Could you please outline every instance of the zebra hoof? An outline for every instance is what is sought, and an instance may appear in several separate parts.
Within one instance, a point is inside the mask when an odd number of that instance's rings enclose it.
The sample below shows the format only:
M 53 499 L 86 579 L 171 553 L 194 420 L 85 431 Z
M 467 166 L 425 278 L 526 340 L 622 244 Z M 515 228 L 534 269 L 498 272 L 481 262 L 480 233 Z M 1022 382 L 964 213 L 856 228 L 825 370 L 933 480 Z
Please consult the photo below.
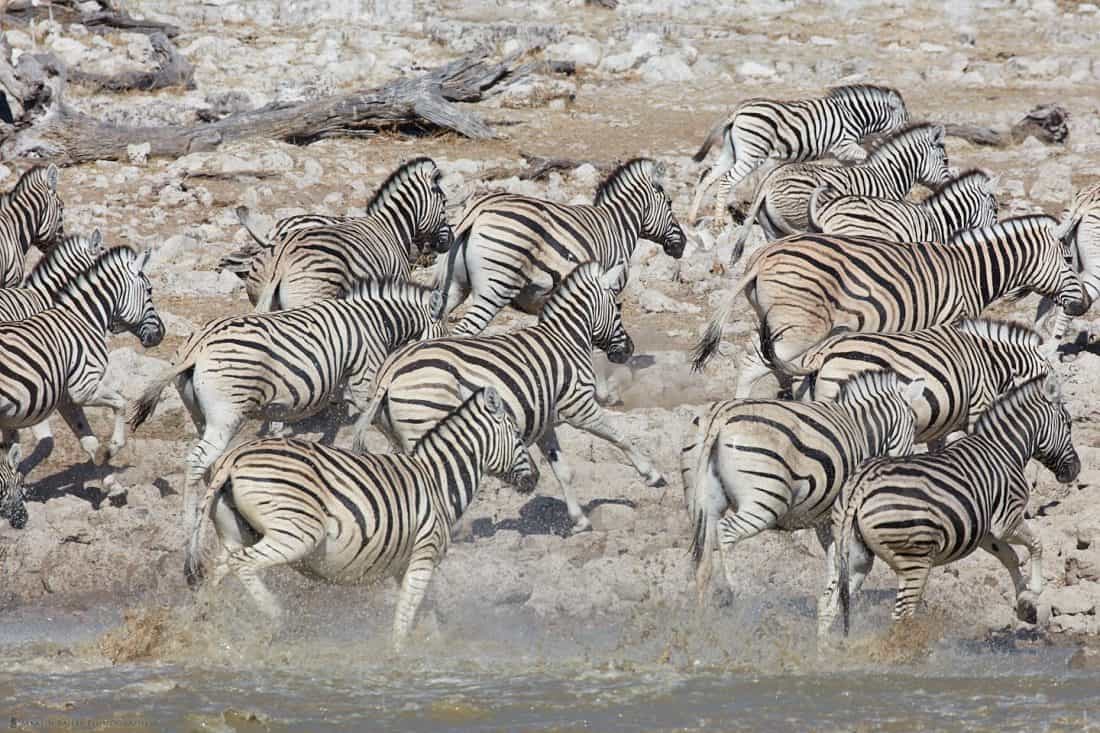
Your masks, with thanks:
M 580 517 L 574 520 L 574 524 L 571 530 L 571 534 L 575 535 L 592 530 L 591 523 L 587 516 L 582 514 Z
M 1016 615 L 1019 620 L 1032 625 L 1037 624 L 1039 619 L 1039 612 L 1036 603 L 1030 598 L 1023 597 L 1018 600 L 1016 606 Z
M 94 466 L 102 466 L 107 464 L 112 454 L 108 446 L 104 445 L 97 446 L 93 459 Z

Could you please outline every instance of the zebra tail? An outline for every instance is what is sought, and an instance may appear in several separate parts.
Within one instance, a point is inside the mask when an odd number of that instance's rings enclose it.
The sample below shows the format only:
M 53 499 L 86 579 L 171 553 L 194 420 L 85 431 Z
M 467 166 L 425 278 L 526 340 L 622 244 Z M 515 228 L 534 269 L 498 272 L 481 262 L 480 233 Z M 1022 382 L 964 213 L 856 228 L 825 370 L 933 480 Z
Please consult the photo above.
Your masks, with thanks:
M 717 350 L 721 340 L 723 328 L 732 314 L 734 304 L 737 297 L 757 276 L 760 265 L 765 258 L 759 256 L 744 274 L 741 280 L 737 282 L 723 301 L 715 315 L 708 324 L 703 336 L 692 352 L 692 371 L 697 372 L 701 371 L 709 360 Z
M 849 579 L 850 575 L 849 556 L 851 542 L 855 540 L 855 533 L 857 529 L 855 525 L 856 517 L 865 495 L 867 482 L 859 475 L 842 487 L 838 502 L 837 512 L 834 516 L 834 538 L 837 544 L 836 553 L 839 601 L 844 636 L 848 636 L 850 629 L 850 598 Z
M 706 432 L 709 421 L 701 420 L 696 437 L 697 460 L 693 486 L 687 492 L 688 504 L 693 530 L 690 549 L 696 573 L 697 590 L 700 600 L 704 599 L 712 572 L 713 558 L 717 537 L 717 529 L 712 511 L 712 504 L 707 495 L 707 487 L 711 473 L 710 466 L 715 450 L 714 441 L 708 444 Z
M 161 397 L 163 390 L 181 373 L 193 367 L 193 360 L 186 359 L 180 364 L 176 364 L 162 372 L 143 392 L 140 397 L 133 401 L 127 406 L 126 420 L 130 433 L 136 431 L 153 413 Z
M 705 159 L 710 150 L 720 139 L 722 135 L 729 126 L 732 125 L 732 121 L 726 118 L 724 118 L 713 126 L 705 138 L 700 148 L 693 157 L 693 162 L 700 163 Z
M 814 233 L 822 233 L 823 231 L 819 223 L 819 212 L 822 206 L 828 203 L 828 199 L 822 199 L 821 195 L 828 191 L 835 191 L 828 183 L 817 186 L 810 197 L 807 217 L 808 219 L 808 231 Z
M 202 552 L 203 531 L 207 523 L 206 520 L 211 517 L 214 501 L 222 490 L 231 482 L 232 461 L 222 459 L 215 468 L 197 517 L 193 523 L 185 554 L 184 572 L 187 584 L 192 589 L 197 589 L 205 577 L 205 559 Z
M 464 250 L 468 241 L 472 227 L 472 221 L 473 217 L 469 217 L 471 223 L 467 224 L 466 220 L 460 223 L 458 232 L 456 232 L 455 239 L 447 254 L 445 270 L 442 278 L 437 277 L 436 290 L 442 297 L 437 301 L 438 313 L 434 306 L 431 315 L 434 320 L 443 321 L 448 314 L 448 295 L 453 278 L 456 258 L 459 250 Z
M 281 285 L 281 275 L 267 282 L 261 290 L 257 298 L 255 305 L 256 312 L 261 313 L 271 312 L 276 309 L 274 305 L 276 298 L 277 291 Z
M 246 206 L 242 205 L 235 208 L 235 213 L 238 220 L 241 225 L 254 241 L 261 249 L 266 247 L 270 244 L 257 235 L 250 225 L 250 209 Z
M 765 177 L 760 184 L 757 193 L 749 210 L 746 214 L 740 227 L 731 252 L 730 265 L 736 263 L 743 254 L 744 248 L 753 226 L 756 222 L 761 207 L 766 198 L 767 188 L 767 178 Z
M 388 388 L 391 380 L 389 366 L 391 360 L 387 357 L 376 373 L 372 389 L 373 393 L 367 407 L 358 418 L 353 429 L 353 442 L 352 447 L 355 452 L 363 453 L 367 452 L 367 435 L 370 428 L 377 420 L 388 393 Z

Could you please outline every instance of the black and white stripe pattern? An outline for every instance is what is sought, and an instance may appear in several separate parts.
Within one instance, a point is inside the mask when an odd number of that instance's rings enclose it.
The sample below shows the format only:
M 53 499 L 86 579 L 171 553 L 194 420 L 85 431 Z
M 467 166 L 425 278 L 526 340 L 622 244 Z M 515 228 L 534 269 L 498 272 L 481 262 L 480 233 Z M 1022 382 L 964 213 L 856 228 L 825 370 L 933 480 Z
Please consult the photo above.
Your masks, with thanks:
M 78 235 L 63 237 L 59 243 L 49 249 L 36 264 L 21 287 L 0 288 L 0 321 L 8 322 L 22 320 L 45 310 L 51 306 L 57 293 L 93 265 L 102 252 L 102 238 L 99 230 L 95 230 L 89 237 Z
M 444 335 L 445 329 L 431 317 L 433 291 L 411 283 L 366 281 L 355 286 L 344 298 L 324 301 L 290 310 L 215 319 L 193 333 L 175 354 L 172 366 L 158 376 L 128 410 L 129 427 L 135 431 L 152 413 L 165 387 L 173 381 L 201 437 L 187 455 L 184 494 L 185 518 L 190 522 L 198 508 L 198 488 L 208 468 L 224 453 L 247 419 L 257 417 L 272 421 L 299 421 L 346 397 L 361 410 L 367 407 L 376 371 L 390 352 L 415 339 Z
M 607 418 L 596 400 L 596 382 L 592 364 L 593 347 L 605 351 L 612 362 L 623 363 L 633 353 L 633 343 L 624 329 L 616 300 L 622 265 L 605 273 L 597 262 L 578 266 L 545 303 L 537 325 L 500 335 L 441 339 L 413 344 L 395 353 L 379 371 L 372 402 L 356 426 L 356 446 L 364 446 L 366 429 L 375 419 L 405 451 L 461 401 L 461 388 L 495 387 L 515 419 L 525 444 L 536 443 L 549 462 L 563 490 L 570 516 L 580 529 L 590 525 L 572 491 L 570 470 L 563 460 L 554 427 L 562 421 L 611 442 L 622 449 L 650 486 L 664 485 L 664 479 L 647 456 L 631 445 Z
M 438 264 L 437 283 L 446 296 L 445 316 L 468 295 L 472 296 L 469 308 L 453 330 L 456 334 L 479 334 L 502 308 L 510 304 L 528 313 L 537 313 L 545 300 L 578 263 L 597 262 L 605 271 L 618 264 L 628 266 L 639 237 L 661 243 L 669 256 L 680 258 L 685 244 L 684 234 L 672 211 L 671 202 L 662 185 L 663 166 L 650 159 L 634 159 L 620 166 L 598 187 L 593 205 L 566 205 L 516 194 L 494 193 L 476 199 L 467 208 L 456 231 L 456 241 L 445 261 Z
M 735 299 L 743 289 L 759 320 L 761 361 L 751 354 L 742 361 L 736 397 L 747 396 L 755 381 L 771 372 L 771 364 L 789 364 L 838 329 L 866 332 L 912 331 L 979 316 L 986 305 L 1011 292 L 1026 288 L 1051 297 L 1071 313 L 1081 313 L 1087 305 L 1080 280 L 1065 260 L 1061 244 L 1052 234 L 1057 221 L 1045 215 L 1010 218 L 990 227 L 960 233 L 947 244 L 928 243 L 900 244 L 871 239 L 820 235 L 804 235 L 774 242 L 759 251 L 712 319 L 694 355 L 694 369 L 701 369 L 718 347 L 724 324 L 730 319 Z
M 4 433 L 4 444 L 16 441 L 18 429 L 40 423 L 57 409 L 90 455 L 98 464 L 115 454 L 126 441 L 122 414 L 126 402 L 117 391 L 104 389 L 101 384 L 108 362 L 107 333 L 128 330 L 135 334 L 146 348 L 160 344 L 165 328 L 152 302 L 151 285 L 142 270 L 149 254 L 140 259 L 130 248 L 121 247 L 108 250 L 89 269 L 56 295 L 54 307 L 21 321 L 0 325 L 0 426 Z M 82 408 L 89 406 L 110 407 L 115 413 L 114 429 L 109 444 L 103 448 L 90 429 Z
M 1064 244 L 1067 256 L 1074 262 L 1076 269 L 1080 275 L 1089 305 L 1100 298 L 1100 183 L 1079 190 L 1068 210 L 1064 214 L 1055 234 Z M 1059 309 L 1051 334 L 1052 339 L 1059 342 L 1064 338 L 1071 320 L 1071 314 Z M 1054 304 L 1047 298 L 1040 303 L 1036 321 L 1043 319 Z M 1092 325 L 1090 321 L 1084 333 L 1084 343 L 1091 343 Z
M 950 175 L 944 140 L 944 127 L 918 123 L 891 136 L 873 150 L 865 161 L 849 166 L 831 165 L 816 163 L 797 163 L 780 166 L 769 174 L 761 183 L 755 198 L 735 241 L 732 260 L 739 259 L 754 222 L 759 223 L 768 241 L 810 229 L 810 209 L 813 196 L 821 186 L 827 186 L 840 194 L 853 194 L 898 200 L 906 196 L 915 183 L 936 187 L 946 182 Z
M 14 443 L 8 447 L 0 461 L 0 519 L 7 519 L 12 529 L 21 529 L 25 527 L 28 517 L 24 502 L 25 495 L 24 478 L 19 469 L 22 456 L 21 448 L 18 443 Z
M 826 97 L 787 101 L 760 99 L 750 99 L 740 104 L 731 116 L 718 124 L 709 132 L 694 160 L 701 163 L 713 145 L 722 142 L 721 152 L 715 164 L 701 179 L 696 189 L 688 220 L 695 225 L 703 197 L 708 189 L 721 178 L 721 182 L 715 208 L 715 218 L 721 217 L 728 196 L 735 187 L 766 161 L 794 162 L 818 159 L 830 155 L 848 162 L 863 160 L 867 154 L 859 144 L 866 136 L 894 131 L 908 122 L 908 113 L 900 92 L 890 88 L 868 85 L 851 85 L 830 89 Z
M 898 592 L 893 613 L 894 620 L 911 616 L 922 597 L 931 567 L 953 563 L 980 548 L 994 555 L 1010 573 L 1016 593 L 1019 618 L 1032 623 L 1036 621 L 1035 597 L 1042 591 L 1041 544 L 1024 519 L 1030 490 L 1023 469 L 1033 456 L 1054 473 L 1058 481 L 1066 484 L 1078 475 L 1081 463 L 1072 443 L 1070 416 L 1063 405 L 1056 377 L 1051 375 L 1031 380 L 994 403 L 975 425 L 973 433 L 947 446 L 942 452 L 870 461 L 846 484 L 833 511 L 832 523 L 837 544 L 835 571 L 825 589 L 830 601 L 822 604 L 819 631 L 828 632 L 839 604 L 846 634 L 849 627 L 849 599 L 869 572 L 875 556 L 884 559 L 898 576 Z M 1027 595 L 1017 556 L 1009 544 L 1027 545 L 1031 556 L 1031 577 Z
M 257 574 L 264 568 L 290 564 L 316 577 L 343 584 L 373 583 L 393 576 L 402 577 L 393 630 L 395 644 L 399 649 L 408 633 L 433 572 L 448 551 L 452 528 L 476 496 L 483 473 L 499 475 L 525 491 L 534 489 L 538 473 L 499 396 L 490 388 L 475 392 L 418 441 L 409 455 L 361 455 L 300 440 L 263 439 L 235 448 L 215 465 L 200 517 L 213 520 L 224 549 L 224 558 L 215 569 L 215 583 L 229 570 L 237 575 L 261 608 L 276 620 L 282 613 L 279 605 Z M 202 520 L 191 529 L 186 562 L 187 577 L 193 585 L 201 576 L 200 552 Z
M 963 173 L 945 184 L 920 203 L 863 195 L 837 195 L 837 190 L 827 184 L 818 188 L 810 198 L 809 230 L 844 236 L 868 236 L 898 242 L 944 242 L 962 231 L 990 226 L 997 220 L 996 181 L 982 171 L 972 170 Z
M 33 245 L 45 251 L 63 234 L 63 204 L 57 192 L 58 168 L 52 164 L 46 167 L 35 167 L 24 173 L 11 191 L 0 197 L 0 287 L 16 287 L 24 280 L 25 255 L 29 247 Z
M 296 307 L 343 294 L 357 281 L 365 279 L 409 279 L 413 248 L 430 246 L 437 252 L 446 252 L 454 236 L 445 219 L 446 198 L 440 183 L 441 173 L 434 162 L 427 158 L 417 158 L 402 165 L 380 186 L 367 208 L 365 216 L 326 226 L 312 226 L 294 231 L 276 244 L 269 257 L 255 257 L 246 282 L 247 291 L 257 293 L 256 309 L 261 312 Z
M 968 430 L 994 400 L 1018 384 L 1049 373 L 1050 365 L 1039 334 L 1026 327 L 1011 323 L 986 320 L 967 320 L 955 325 L 945 325 L 913 332 L 844 334 L 829 338 L 802 357 L 798 374 L 808 374 L 813 383 L 812 398 L 818 400 L 834 400 L 847 380 L 858 374 L 880 370 L 894 371 L 907 382 L 919 379 L 924 382 L 924 391 L 914 404 L 917 417 L 917 443 L 941 442 L 953 432 Z
M 844 383 L 836 401 L 807 403 L 775 400 L 731 400 L 714 403 L 682 449 L 681 466 L 686 503 L 693 532 L 692 547 L 700 601 L 709 586 L 713 554 L 719 538 L 723 549 L 772 528 L 790 531 L 814 526 L 824 547 L 831 547 L 828 530 L 829 512 L 844 481 L 865 459 L 882 455 L 907 455 L 912 451 L 915 427 L 912 403 L 921 390 L 919 381 L 907 386 L 892 373 L 876 372 L 859 375 Z

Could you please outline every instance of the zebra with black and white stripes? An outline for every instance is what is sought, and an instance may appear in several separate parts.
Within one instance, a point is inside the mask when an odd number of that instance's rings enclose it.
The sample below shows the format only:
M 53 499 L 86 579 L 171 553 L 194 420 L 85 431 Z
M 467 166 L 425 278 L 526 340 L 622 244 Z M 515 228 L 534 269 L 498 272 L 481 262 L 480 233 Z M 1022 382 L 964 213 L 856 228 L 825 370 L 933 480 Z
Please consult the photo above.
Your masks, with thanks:
M 829 552 L 832 542 L 828 524 L 829 512 L 845 479 L 866 459 L 882 455 L 908 455 L 913 449 L 915 422 L 912 404 L 923 388 L 919 380 L 907 385 L 890 372 L 874 372 L 857 375 L 843 384 L 835 402 L 796 402 L 776 400 L 729 400 L 712 403 L 703 420 L 695 419 L 696 433 L 685 442 L 681 454 L 681 470 L 689 520 L 693 529 L 692 546 L 700 602 L 709 587 L 714 549 L 728 548 L 765 530 L 815 528 L 822 546 Z
M 1089 306 L 1100 296 L 1100 184 L 1095 184 L 1079 191 L 1065 214 L 1054 235 L 1064 243 L 1067 257 L 1071 259 L 1081 278 Z M 1051 334 L 1051 339 L 1061 343 L 1069 326 L 1072 315 L 1063 310 L 1058 310 Z M 1036 317 L 1037 322 L 1043 320 L 1055 304 L 1045 297 L 1039 305 Z M 1084 343 L 1088 345 L 1092 337 L 1092 325 L 1090 321 L 1084 333 Z
M 20 464 L 22 457 L 21 446 L 16 442 L 9 446 L 0 461 L 0 518 L 7 519 L 12 529 L 23 529 L 27 523 L 28 517 L 24 501 L 25 497 L 24 477 L 20 470 Z
M 35 167 L 24 173 L 11 191 L 0 196 L 0 287 L 16 287 L 24 280 L 25 256 L 30 246 L 35 246 L 44 251 L 48 250 L 63 234 L 63 204 L 57 192 L 58 168 L 52 164 L 46 167 Z
M 769 374 L 773 365 L 791 363 L 838 329 L 861 332 L 912 331 L 979 316 L 986 306 L 1005 295 L 1025 288 L 1053 298 L 1070 313 L 1080 314 L 1088 305 L 1078 276 L 1064 259 L 1062 245 L 1052 234 L 1057 222 L 1051 216 L 1033 215 L 1006 219 L 990 227 L 962 232 L 946 244 L 928 243 L 901 244 L 872 239 L 809 234 L 773 242 L 757 252 L 741 280 L 736 283 L 710 322 L 694 354 L 694 368 L 699 371 L 716 351 L 737 296 L 744 291 L 759 320 L 759 350 L 764 360 L 749 352 L 742 361 L 736 396 L 747 396 L 757 380 Z
M 494 386 L 512 414 L 525 444 L 537 443 L 562 488 L 570 517 L 579 531 L 591 526 L 573 493 L 571 468 L 564 462 L 554 426 L 563 422 L 613 443 L 622 450 L 649 486 L 664 486 L 665 480 L 649 458 L 634 446 L 610 423 L 596 399 L 596 382 L 592 362 L 593 348 L 606 352 L 611 363 L 624 363 L 633 352 L 633 343 L 624 328 L 616 300 L 622 280 L 621 264 L 604 273 L 599 263 L 587 263 L 576 268 L 551 295 L 541 311 L 537 325 L 498 335 L 443 338 L 410 345 L 392 355 L 378 372 L 372 402 L 356 424 L 355 446 L 363 448 L 368 427 L 375 421 L 405 451 L 461 401 L 461 389 Z
M 865 236 L 903 243 L 914 242 L 944 242 L 962 231 L 990 226 L 997 221 L 996 180 L 981 170 L 969 170 L 950 180 L 919 203 L 867 195 L 837 195 L 837 190 L 825 183 L 811 195 L 809 211 L 809 230 L 844 236 Z
M 720 218 L 729 195 L 737 185 L 765 162 L 796 162 L 817 159 L 831 155 L 845 162 L 858 162 L 867 157 L 859 142 L 872 134 L 893 132 L 908 123 L 908 113 L 902 95 L 893 88 L 869 85 L 850 85 L 831 88 L 825 97 L 785 101 L 764 99 L 751 99 L 741 103 L 732 114 L 712 128 L 693 160 L 702 163 L 712 146 L 721 143 L 721 152 L 714 166 L 702 177 L 696 188 L 688 223 L 695 225 L 704 194 L 716 181 L 721 180 L 715 206 L 715 219 Z
M 639 237 L 661 243 L 669 256 L 681 258 L 685 243 L 684 234 L 672 211 L 671 201 L 662 184 L 663 166 L 652 159 L 638 158 L 617 167 L 597 189 L 593 205 L 568 205 L 516 194 L 492 193 L 470 202 L 456 230 L 454 247 L 438 265 L 436 283 L 445 295 L 445 310 L 438 315 L 442 319 L 468 295 L 472 298 L 467 311 L 453 329 L 456 335 L 479 334 L 500 310 L 510 304 L 527 313 L 536 314 L 551 293 L 579 263 L 597 262 L 605 271 L 619 264 L 627 268 Z
M 889 564 L 898 577 L 898 591 L 893 613 L 895 621 L 912 615 L 921 599 L 932 567 L 953 563 L 980 548 L 995 556 L 1010 573 L 1016 594 L 1016 613 L 1021 620 L 1036 623 L 1035 601 L 1043 586 L 1041 542 L 1029 527 L 1025 516 L 1030 487 L 1023 470 L 1033 456 L 1049 469 L 1062 484 L 1077 477 L 1082 465 L 1072 442 L 1071 419 L 1062 400 L 1057 378 L 1053 374 L 1033 379 L 998 400 L 979 418 L 971 434 L 947 446 L 942 452 L 898 458 L 882 458 L 867 463 L 845 486 L 833 510 L 832 522 L 836 545 L 834 569 L 824 592 L 830 601 L 822 604 L 818 633 L 828 633 L 839 605 L 845 635 L 849 630 L 850 595 L 858 590 L 877 556 Z M 1026 587 L 1012 543 L 1030 548 L 1031 580 Z
M 874 148 L 864 161 L 847 166 L 818 163 L 793 163 L 779 166 L 764 178 L 735 240 L 731 261 L 739 259 L 754 223 L 759 223 L 767 241 L 812 229 L 809 214 L 813 196 L 824 184 L 840 194 L 855 194 L 900 200 L 906 196 L 915 183 L 937 188 L 950 179 L 949 163 L 945 148 L 945 132 L 942 126 L 920 123 L 895 133 Z
M 917 419 L 917 443 L 941 443 L 953 433 L 968 430 L 995 399 L 1018 384 L 1051 372 L 1050 350 L 1044 347 L 1040 335 L 1029 328 L 1013 323 L 976 319 L 909 332 L 840 334 L 826 340 L 803 355 L 797 369 L 784 365 L 784 372 L 806 376 L 813 386 L 806 395 L 815 400 L 836 400 L 845 382 L 858 374 L 882 370 L 892 371 L 908 382 L 920 379 L 924 385 L 923 392 L 914 403 Z
M 117 247 L 102 253 L 93 266 L 55 295 L 55 306 L 24 320 L 0 324 L 0 424 L 5 445 L 17 441 L 19 429 L 43 422 L 56 409 L 78 437 L 82 447 L 96 463 L 103 463 L 125 445 L 123 410 L 127 402 L 117 390 L 103 388 L 102 380 L 108 364 L 107 336 L 111 332 L 131 331 L 147 349 L 161 343 L 165 329 L 153 303 L 151 286 L 143 270 L 150 252 L 140 258 L 129 247 Z M 109 407 L 115 412 L 114 428 L 109 443 L 103 447 L 91 431 L 83 410 L 86 406 Z
M 525 493 L 534 489 L 539 474 L 498 394 L 491 387 L 477 390 L 418 440 L 409 455 L 361 455 L 307 441 L 269 438 L 240 445 L 215 463 L 198 522 L 190 530 L 185 569 L 189 583 L 195 586 L 202 575 L 201 549 L 204 518 L 211 517 L 223 546 L 223 559 L 215 566 L 214 584 L 230 571 L 237 575 L 258 605 L 275 620 L 281 616 L 281 607 L 257 574 L 264 569 L 288 564 L 316 577 L 342 584 L 366 584 L 397 576 L 402 587 L 394 616 L 393 643 L 400 650 L 435 569 L 448 551 L 453 527 L 476 496 L 484 473 L 500 476 Z
M 90 268 L 103 251 L 101 234 L 97 228 L 90 236 L 75 235 L 62 237 L 58 244 L 52 246 L 34 266 L 21 286 L 0 288 L 0 321 L 7 322 L 22 320 L 41 312 L 52 306 L 57 293 L 78 276 Z
M 359 280 L 409 279 L 413 248 L 430 246 L 438 253 L 447 252 L 454 235 L 445 218 L 446 197 L 441 185 L 441 172 L 431 159 L 422 157 L 408 161 L 393 172 L 377 190 L 363 217 L 325 226 L 314 226 L 298 229 L 276 244 L 269 257 L 255 257 L 247 279 L 247 290 L 257 293 L 256 308 L 260 312 L 297 307 L 321 300 L 338 297 Z
M 317 413 L 345 397 L 361 410 L 367 407 L 375 374 L 387 355 L 410 341 L 444 335 L 446 329 L 431 316 L 433 299 L 438 297 L 432 290 L 408 282 L 368 281 L 355 285 L 344 297 L 278 312 L 248 314 L 212 320 L 192 333 L 176 352 L 172 365 L 159 375 L 129 407 L 127 417 L 130 429 L 135 430 L 151 415 L 165 388 L 173 381 L 200 437 L 187 455 L 184 493 L 185 519 L 190 521 L 198 507 L 198 488 L 208 468 L 222 455 L 247 419 L 257 417 L 269 421 L 297 421 Z

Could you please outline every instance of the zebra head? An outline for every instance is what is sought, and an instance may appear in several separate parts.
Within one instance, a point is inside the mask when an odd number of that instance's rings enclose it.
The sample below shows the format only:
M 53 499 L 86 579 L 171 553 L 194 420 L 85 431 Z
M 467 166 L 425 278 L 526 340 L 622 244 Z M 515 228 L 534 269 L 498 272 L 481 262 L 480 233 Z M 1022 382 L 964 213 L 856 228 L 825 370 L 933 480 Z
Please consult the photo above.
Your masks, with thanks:
M 1075 264 L 1067 255 L 1066 248 L 1061 240 L 1056 237 L 1057 221 L 1051 217 L 1017 217 L 1021 223 L 1033 219 L 1040 223 L 1038 238 L 1038 275 L 1036 284 L 1031 288 L 1055 301 L 1068 316 L 1080 316 L 1089 309 L 1091 302 L 1085 290 Z
M 116 333 L 128 331 L 137 336 L 144 348 L 156 347 L 163 339 L 165 332 L 164 324 L 156 309 L 153 301 L 151 284 L 144 270 L 151 254 L 150 250 L 146 250 L 140 258 L 131 250 L 127 248 L 123 252 L 128 253 L 124 270 L 121 294 L 117 301 L 111 330 Z
M 396 230 L 403 232 L 409 237 L 412 245 L 422 251 L 430 248 L 438 253 L 447 252 L 453 239 L 453 232 L 445 217 L 446 196 L 441 184 L 442 173 L 432 159 L 425 157 L 418 157 L 404 163 L 380 185 L 366 209 L 367 216 L 377 215 L 389 220 Z
M 28 518 L 24 502 L 24 493 L 23 476 L 19 471 L 19 465 L 21 458 L 21 449 L 19 443 L 13 443 L 0 461 L 0 518 L 6 518 L 13 529 L 22 529 L 26 524 Z
M 10 194 L 10 204 L 20 208 L 25 215 L 23 221 L 30 225 L 31 231 L 26 232 L 29 244 L 33 244 L 43 251 L 48 251 L 63 235 L 63 203 L 57 191 L 59 172 L 56 165 L 52 164 L 46 167 L 35 167 L 23 175 Z
M 1065 406 L 1058 377 L 1053 372 L 1045 376 L 1032 379 L 996 401 L 976 422 L 973 432 L 994 436 L 1006 443 L 1005 447 L 1017 454 L 1022 466 L 1031 458 L 1037 459 L 1054 474 L 1058 482 L 1065 483 L 1076 479 L 1081 467 L 1080 459 L 1072 443 L 1071 418 Z
M 872 455 L 906 456 L 912 454 L 917 430 L 917 420 L 913 404 L 924 396 L 925 382 L 920 378 L 907 383 L 894 372 L 875 371 L 857 374 L 841 384 L 836 402 L 847 406 L 862 421 Z
M 663 187 L 664 165 L 650 159 L 638 158 L 627 162 L 612 172 L 598 188 L 594 200 L 595 205 L 616 205 L 636 211 L 640 219 L 639 237 L 661 244 L 665 253 L 674 258 L 682 257 L 686 241 L 685 235 L 673 212 L 671 198 Z
M 593 345 L 606 353 L 609 361 L 618 364 L 625 363 L 633 353 L 634 345 L 622 321 L 620 295 L 626 284 L 627 272 L 625 264 L 619 264 L 594 278 L 598 287 L 598 292 L 594 299 L 593 327 L 592 331 Z M 597 264 L 581 266 L 585 269 L 590 268 L 593 275 L 599 272 Z
M 917 179 L 923 186 L 938 187 L 947 183 L 951 179 L 952 174 L 945 146 L 945 127 L 938 125 L 921 126 L 923 132 L 921 136 L 919 151 L 920 156 Z
M 1081 461 L 1072 441 L 1072 420 L 1062 398 L 1061 387 L 1057 376 L 1053 372 L 1040 379 L 1042 386 L 1041 392 L 1043 399 L 1040 407 L 1045 414 L 1039 419 L 1039 433 L 1036 449 L 1033 456 L 1051 471 L 1060 483 L 1068 483 L 1077 477 L 1081 468 Z
M 470 399 L 478 401 L 485 411 L 489 426 L 488 441 L 488 454 L 486 458 L 486 470 L 512 485 L 521 493 L 529 493 L 536 488 L 539 478 L 539 472 L 526 447 L 506 406 L 496 389 L 492 387 L 486 387 L 476 393 Z

